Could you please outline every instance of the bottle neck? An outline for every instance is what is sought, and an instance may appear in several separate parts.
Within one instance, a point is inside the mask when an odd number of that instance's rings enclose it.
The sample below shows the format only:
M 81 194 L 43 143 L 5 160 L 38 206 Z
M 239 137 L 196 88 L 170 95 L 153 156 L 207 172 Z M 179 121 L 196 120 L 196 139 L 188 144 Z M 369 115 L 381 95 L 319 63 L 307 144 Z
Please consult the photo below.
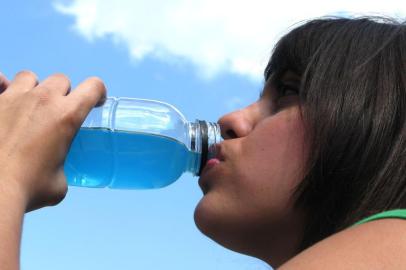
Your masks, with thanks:
M 188 170 L 192 172 L 194 176 L 195 175 L 199 175 L 204 167 L 207 161 L 217 155 L 217 149 L 216 145 L 220 143 L 222 140 L 220 129 L 220 126 L 216 123 L 198 120 L 193 123 L 188 123 L 189 127 L 190 151 L 196 155 L 191 155 L 191 159 L 189 163 Z

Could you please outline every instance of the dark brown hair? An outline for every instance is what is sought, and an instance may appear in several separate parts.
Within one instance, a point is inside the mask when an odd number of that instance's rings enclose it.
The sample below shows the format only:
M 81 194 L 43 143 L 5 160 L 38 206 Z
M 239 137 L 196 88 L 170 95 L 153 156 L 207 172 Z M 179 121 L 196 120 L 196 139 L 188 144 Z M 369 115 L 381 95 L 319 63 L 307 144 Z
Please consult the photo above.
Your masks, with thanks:
M 308 163 L 308 173 L 296 190 L 296 206 L 304 209 L 307 219 L 301 250 L 369 215 L 386 210 L 397 208 L 406 208 L 406 25 L 388 18 L 323 18 L 310 21 L 294 29 L 278 42 L 265 71 L 266 81 L 273 74 L 279 75 L 289 70 L 301 76 L 300 95 L 303 119 L 307 127 L 307 133 L 310 139 L 311 151 Z

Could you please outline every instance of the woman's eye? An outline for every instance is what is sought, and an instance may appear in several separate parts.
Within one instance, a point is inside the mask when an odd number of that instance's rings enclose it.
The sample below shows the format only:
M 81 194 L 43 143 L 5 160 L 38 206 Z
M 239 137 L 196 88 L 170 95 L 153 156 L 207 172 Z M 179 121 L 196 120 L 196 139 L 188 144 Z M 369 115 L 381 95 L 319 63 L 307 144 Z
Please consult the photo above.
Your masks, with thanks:
M 279 85 L 278 88 L 279 97 L 283 97 L 287 96 L 298 95 L 298 91 L 299 92 L 297 87 L 292 85 L 282 83 L 282 84 Z

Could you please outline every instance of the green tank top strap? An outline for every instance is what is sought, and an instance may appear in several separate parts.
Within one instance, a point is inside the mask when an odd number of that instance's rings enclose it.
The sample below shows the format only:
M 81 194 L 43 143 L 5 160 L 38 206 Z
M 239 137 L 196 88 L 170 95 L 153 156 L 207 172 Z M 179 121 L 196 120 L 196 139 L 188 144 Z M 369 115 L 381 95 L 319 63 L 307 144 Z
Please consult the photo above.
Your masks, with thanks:
M 370 221 L 387 218 L 393 218 L 406 219 L 406 209 L 395 209 L 393 210 L 385 211 L 368 217 L 361 220 L 355 223 L 353 226 L 359 225 Z

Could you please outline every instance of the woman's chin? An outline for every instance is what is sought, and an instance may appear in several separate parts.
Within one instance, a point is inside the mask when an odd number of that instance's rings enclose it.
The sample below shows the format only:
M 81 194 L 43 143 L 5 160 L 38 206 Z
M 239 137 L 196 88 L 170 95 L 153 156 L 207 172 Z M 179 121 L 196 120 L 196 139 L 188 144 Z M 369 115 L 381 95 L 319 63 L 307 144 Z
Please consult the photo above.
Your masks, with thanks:
M 202 233 L 220 245 L 233 251 L 240 252 L 243 250 L 240 246 L 240 240 L 238 236 L 239 235 L 239 225 L 234 216 L 222 208 L 224 204 L 219 202 L 216 195 L 208 192 L 201 200 L 196 207 L 194 213 L 194 220 L 197 227 L 200 231 Z
M 219 217 L 219 212 L 218 205 L 219 207 L 218 201 L 216 204 L 215 195 L 211 192 L 207 192 L 202 198 L 197 205 L 194 212 L 194 220 L 196 225 L 201 232 L 211 238 L 215 229 L 217 222 L 218 227 Z
M 197 227 L 202 233 L 217 242 L 222 242 L 222 238 L 223 238 L 226 231 L 230 230 L 229 226 L 233 218 L 229 214 L 224 206 L 227 205 L 224 200 L 224 196 L 221 194 L 213 190 L 205 194 L 197 205 L 194 212 L 194 220 Z
M 207 224 L 210 216 L 209 202 L 207 202 L 207 198 L 208 194 L 207 194 L 202 197 L 202 198 L 197 205 L 194 212 L 194 220 L 196 225 L 200 231 L 204 234 L 206 234 L 205 232 L 207 228 Z

